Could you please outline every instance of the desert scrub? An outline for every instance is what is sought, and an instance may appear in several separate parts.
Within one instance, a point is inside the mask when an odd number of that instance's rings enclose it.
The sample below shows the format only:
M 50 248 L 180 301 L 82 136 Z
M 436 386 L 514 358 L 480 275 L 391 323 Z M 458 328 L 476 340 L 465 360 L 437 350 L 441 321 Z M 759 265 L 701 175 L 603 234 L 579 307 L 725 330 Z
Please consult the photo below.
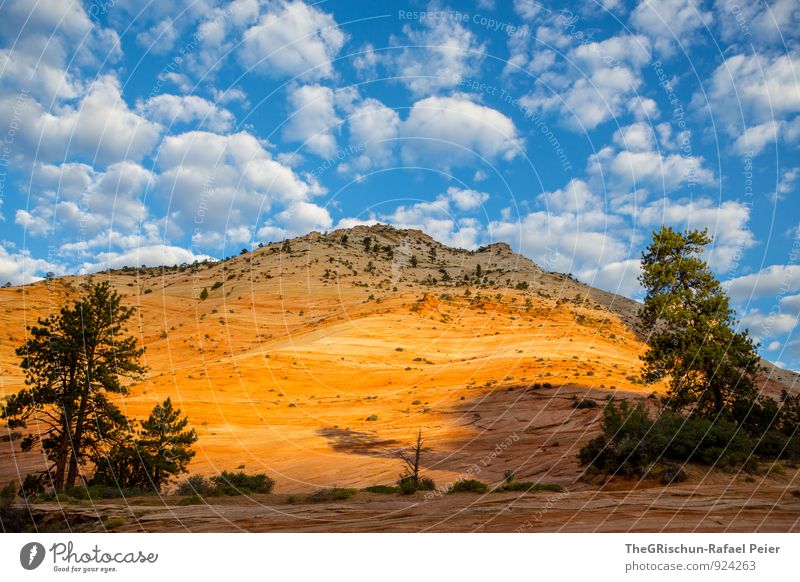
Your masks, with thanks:
M 452 484 L 448 490 L 448 493 L 468 492 L 481 493 L 486 493 L 489 489 L 488 485 L 477 480 L 471 479 L 461 479 Z
M 307 501 L 313 503 L 328 502 L 347 499 L 357 493 L 357 489 L 333 487 L 331 488 L 323 488 L 312 494 L 307 497 Z
M 371 493 L 380 494 L 395 494 L 400 493 L 400 488 L 398 487 L 386 485 L 374 485 L 374 486 L 365 487 L 364 491 Z
M 237 473 L 223 471 L 220 475 L 212 477 L 211 480 L 213 487 L 208 493 L 214 495 L 238 495 L 254 493 L 268 494 L 272 492 L 275 482 L 265 474 L 247 474 L 243 472 L 235 472 Z

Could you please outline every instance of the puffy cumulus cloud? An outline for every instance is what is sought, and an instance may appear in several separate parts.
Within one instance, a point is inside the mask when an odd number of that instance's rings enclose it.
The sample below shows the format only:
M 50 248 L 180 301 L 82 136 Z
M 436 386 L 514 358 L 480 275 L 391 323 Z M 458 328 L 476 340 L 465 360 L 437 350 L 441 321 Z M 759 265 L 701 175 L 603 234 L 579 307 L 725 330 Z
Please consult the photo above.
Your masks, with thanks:
M 471 189 L 461 189 L 454 187 L 449 187 L 446 193 L 447 198 L 452 201 L 455 206 L 461 211 L 469 211 L 477 209 L 489 199 L 489 194 Z
M 589 131 L 603 123 L 626 112 L 628 103 L 638 92 L 643 83 L 641 70 L 650 60 L 650 42 L 645 36 L 619 35 L 602 41 L 582 43 L 568 50 L 565 61 L 555 64 L 539 75 L 534 92 L 520 99 L 524 106 L 534 111 L 558 114 L 566 126 L 577 131 Z
M 195 261 L 211 260 L 215 258 L 202 253 L 197 254 L 185 248 L 161 244 L 156 244 L 137 247 L 123 252 L 111 252 L 99 253 L 95 261 L 84 263 L 81 270 L 86 273 L 127 266 L 152 266 L 173 265 L 185 263 L 191 263 Z
M 579 272 L 578 277 L 593 286 L 610 291 L 617 294 L 629 297 L 635 297 L 641 294 L 643 290 L 638 280 L 641 270 L 641 261 L 637 258 L 631 258 L 600 265 L 594 269 Z
M 750 207 L 746 204 L 734 201 L 716 202 L 708 197 L 692 200 L 671 200 L 667 199 L 649 204 L 640 210 L 637 216 L 639 223 L 645 226 L 657 227 L 663 224 L 674 225 L 682 229 L 707 229 L 714 240 L 709 250 L 708 263 L 712 268 L 721 273 L 728 272 L 737 266 L 744 251 L 756 245 L 756 240 L 753 233 L 748 226 L 750 215 Z
M 465 215 L 477 210 L 490 198 L 487 193 L 465 188 L 449 187 L 445 192 L 440 194 L 433 201 L 422 201 L 398 206 L 391 212 L 382 214 L 378 217 L 381 221 L 402 229 L 418 229 L 428 234 L 441 243 L 460 248 L 475 249 L 485 234 L 484 226 L 476 219 Z M 340 228 L 344 221 L 339 221 Z M 368 223 L 374 223 L 371 219 Z
M 159 138 L 162 130 L 161 125 L 150 121 L 139 115 L 128 107 L 121 94 L 119 81 L 114 76 L 106 75 L 92 82 L 82 100 L 76 106 L 69 105 L 45 111 L 37 103 L 29 103 L 24 112 L 24 119 L 20 126 L 19 139 L 26 157 L 36 157 L 40 162 L 77 158 L 103 165 L 125 160 L 138 161 L 151 151 Z
M 334 107 L 334 93 L 330 88 L 317 85 L 304 85 L 290 90 L 288 100 L 290 112 L 287 122 L 283 129 L 283 136 L 287 141 L 301 143 L 301 148 L 323 157 L 330 158 L 335 154 L 337 146 L 336 138 L 334 134 L 338 129 L 340 122 Z
M 650 151 L 655 149 L 655 141 L 654 128 L 649 124 L 641 121 L 630 125 L 619 128 L 613 135 L 613 142 L 621 149 L 629 151 Z
M 547 270 L 578 274 L 591 280 L 595 272 L 604 266 L 627 258 L 628 247 L 619 235 L 611 228 L 619 224 L 612 216 L 604 216 L 588 217 L 591 227 L 582 221 L 583 215 L 567 212 L 560 214 L 538 211 L 526 214 L 520 221 L 491 221 L 488 227 L 492 240 L 503 240 L 508 241 L 523 254 L 531 258 Z M 604 229 L 598 223 L 599 219 L 606 223 L 608 227 Z
M 569 182 L 565 188 L 543 193 L 539 198 L 544 202 L 548 211 L 558 213 L 567 212 L 578 213 L 582 213 L 586 215 L 594 215 L 599 212 L 604 221 L 603 202 L 600 196 L 594 193 L 586 182 L 578 179 L 574 179 Z
M 297 202 L 278 214 L 278 218 L 283 224 L 299 233 L 305 233 L 313 230 L 328 229 L 332 224 L 332 220 L 327 209 L 321 207 L 309 202 Z
M 305 202 L 322 191 L 316 183 L 301 178 L 289 167 L 274 159 L 259 140 L 245 132 L 226 136 L 202 131 L 194 131 L 165 138 L 159 150 L 156 164 L 159 170 L 159 198 L 167 202 L 174 211 L 170 217 L 181 226 L 201 234 L 199 243 L 222 242 L 222 238 L 210 238 L 213 233 L 223 233 L 228 229 L 244 225 L 254 228 L 260 214 L 271 211 L 274 205 L 289 207 L 294 203 Z
M 779 131 L 781 124 L 773 120 L 749 127 L 734 141 L 734 150 L 741 154 L 752 152 L 752 155 L 757 155 L 769 145 L 775 145 L 778 139 Z
M 34 258 L 28 250 L 17 251 L 12 248 L 7 248 L 7 243 L 2 243 L 0 247 L 0 284 L 10 283 L 13 285 L 28 284 L 42 279 L 46 273 L 51 272 L 60 276 L 66 272 L 63 266 L 40 259 Z
M 715 0 L 714 4 L 715 18 L 721 39 L 728 43 L 742 42 L 744 44 L 752 43 L 760 47 L 785 46 L 789 40 L 800 37 L 800 29 L 795 25 L 800 19 L 800 5 L 794 0 L 769 0 L 761 2 L 742 2 L 738 0 Z
M 485 160 L 490 161 L 500 158 L 510 160 L 520 153 L 523 143 L 512 120 L 496 110 L 476 103 L 462 96 L 448 97 L 431 97 L 418 101 L 414 104 L 406 121 L 402 124 L 401 135 L 403 139 L 402 154 L 405 161 L 410 164 L 422 163 L 428 165 L 448 166 Z
M 142 115 L 153 121 L 165 124 L 171 128 L 177 125 L 194 123 L 198 128 L 206 128 L 215 132 L 222 132 L 229 131 L 235 123 L 235 119 L 232 113 L 199 96 L 191 95 L 182 96 L 169 94 L 161 94 L 150 98 L 146 102 L 138 104 L 137 109 Z
M 766 340 L 792 332 L 797 325 L 798 321 L 797 314 L 784 313 L 778 310 L 774 310 L 767 313 L 763 313 L 758 309 L 752 309 L 742 317 L 738 325 L 738 329 L 743 330 L 747 329 L 753 337 L 756 342 L 762 343 Z
M 767 54 L 751 55 L 739 54 L 728 57 L 714 72 L 708 85 L 707 96 L 699 91 L 695 96 L 692 103 L 694 107 L 708 107 L 728 135 L 738 138 L 736 149 L 748 148 L 759 151 L 769 143 L 793 131 L 791 121 L 800 111 L 800 71 L 796 68 L 800 58 L 800 54 L 796 49 L 782 54 Z M 743 120 L 747 125 L 742 127 Z
M 788 264 L 790 265 L 772 265 L 757 272 L 732 279 L 724 282 L 723 286 L 734 301 L 741 303 L 750 301 L 752 299 L 775 297 L 800 290 L 800 265 Z
M 458 87 L 465 78 L 476 76 L 483 58 L 484 47 L 475 34 L 455 19 L 439 18 L 431 18 L 421 22 L 418 28 L 409 25 L 403 26 L 403 37 L 393 38 L 391 43 L 397 48 L 384 54 L 386 63 L 399 82 L 403 83 L 415 97 L 427 96 L 443 90 Z M 438 10 L 437 5 L 432 5 L 431 10 Z
M 270 219 L 267 224 L 263 225 L 257 232 L 258 237 L 264 240 L 280 240 L 304 235 L 312 231 L 325 231 L 331 228 L 333 221 L 327 209 L 310 202 L 296 202 Z
M 532 20 L 541 13 L 542 6 L 532 0 L 514 0 L 513 5 L 514 11 L 522 18 L 526 20 Z
M 238 52 L 239 58 L 243 65 L 267 76 L 279 78 L 301 76 L 310 79 L 332 78 L 334 71 L 332 61 L 347 40 L 347 36 L 338 26 L 333 16 L 299 0 L 270 2 L 258 22 L 245 31 Z
M 787 169 L 782 172 L 780 177 L 773 197 L 776 201 L 784 198 L 795 190 L 795 185 L 800 177 L 800 167 L 796 167 Z
M 350 142 L 351 146 L 362 146 L 365 152 L 351 163 L 356 170 L 366 170 L 373 166 L 382 166 L 388 164 L 391 159 L 401 123 L 398 113 L 374 98 L 367 98 L 357 105 L 350 113 L 347 120 Z
M 118 36 L 113 30 L 100 26 L 91 20 L 79 0 L 9 0 L 3 4 L 3 16 L 0 20 L 0 36 L 11 48 L 0 50 L 0 61 L 3 73 L 0 77 L 0 90 L 15 92 L 21 87 L 25 87 L 35 99 L 48 104 L 55 98 L 72 98 L 81 93 L 80 73 L 93 74 L 101 63 L 114 62 L 121 54 Z
M 548 270 L 573 273 L 584 281 L 611 290 L 627 294 L 634 294 L 639 291 L 635 280 L 638 273 L 637 259 L 631 258 L 634 253 L 632 234 L 621 217 L 606 212 L 601 197 L 592 192 L 588 184 L 581 180 L 573 179 L 564 188 L 542 194 L 537 198 L 545 210 L 531 212 L 516 221 L 506 219 L 490 222 L 488 229 L 493 240 L 505 240 Z
M 667 193 L 689 185 L 711 186 L 717 182 L 714 173 L 706 167 L 704 158 L 671 151 L 677 147 L 673 140 L 669 127 L 663 124 L 653 127 L 644 122 L 637 122 L 630 125 L 622 127 L 615 132 L 612 139 L 614 145 L 606 146 L 590 156 L 587 165 L 588 172 L 594 182 L 612 190 L 619 190 L 625 192 L 641 188 L 647 188 Z
M 687 50 L 690 44 L 697 42 L 701 32 L 712 24 L 713 20 L 712 12 L 704 10 L 691 0 L 641 0 L 630 16 L 630 22 L 635 28 L 651 38 L 655 49 L 664 56 L 673 56 L 679 47 L 683 50 Z
M 113 9 L 101 3 L 93 2 L 88 5 L 89 13 L 99 17 L 107 15 L 108 20 L 119 30 L 126 30 L 135 36 L 138 45 L 148 52 L 162 54 L 174 48 L 178 39 L 222 3 L 222 0 L 176 0 L 149 3 L 144 11 L 140 0 L 113 0 Z
M 61 240 L 61 252 L 88 252 L 94 246 L 108 244 L 111 233 L 126 236 L 137 231 L 148 215 L 144 202 L 144 197 L 155 176 L 148 170 L 132 162 L 120 162 L 111 165 L 104 171 L 98 171 L 88 165 L 77 163 L 67 163 L 60 165 L 38 164 L 32 173 L 31 185 L 33 193 L 31 209 L 17 209 L 15 221 L 34 237 L 52 234 Z
M 234 0 L 206 11 L 190 38 L 182 46 L 182 52 L 186 54 L 186 70 L 197 78 L 208 79 L 212 78 L 236 48 L 241 46 L 240 41 L 242 31 L 256 23 L 260 13 L 261 3 L 255 0 Z M 188 78 L 178 77 L 173 79 L 177 84 L 189 86 Z

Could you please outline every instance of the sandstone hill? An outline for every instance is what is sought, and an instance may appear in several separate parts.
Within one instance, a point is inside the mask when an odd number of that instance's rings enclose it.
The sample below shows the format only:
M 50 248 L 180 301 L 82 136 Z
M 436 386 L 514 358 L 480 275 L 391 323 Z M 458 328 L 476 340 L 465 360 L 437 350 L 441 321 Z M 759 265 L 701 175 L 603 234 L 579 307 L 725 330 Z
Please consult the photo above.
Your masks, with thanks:
M 267 245 L 223 261 L 163 268 L 126 268 L 92 275 L 95 280 L 108 280 L 137 310 L 136 327 L 129 329 L 146 348 L 147 379 L 134 385 L 120 403 L 128 415 L 141 418 L 155 403 L 170 395 L 188 416 L 201 437 L 191 471 L 205 474 L 240 468 L 272 474 L 280 491 L 301 492 L 328 486 L 364 486 L 395 481 L 402 466 L 392 452 L 410 443 L 421 428 L 428 448 L 423 460 L 426 472 L 444 484 L 467 474 L 486 482 L 499 482 L 505 470 L 513 470 L 518 478 L 579 487 L 578 449 L 599 431 L 600 408 L 574 408 L 575 401 L 588 398 L 601 403 L 611 394 L 632 399 L 654 397 L 662 387 L 643 386 L 638 379 L 645 330 L 637 328 L 635 301 L 586 286 L 567 275 L 546 271 L 500 242 L 471 252 L 444 246 L 422 232 L 379 225 L 318 233 Z M 23 342 L 26 327 L 76 296 L 86 277 L 66 277 L 0 290 L 0 364 L 2 397 L 17 391 L 24 381 L 14 350 Z M 0 483 L 19 478 L 42 463 L 37 454 L 20 454 L 17 441 L 0 443 Z M 767 366 L 763 379 L 764 390 L 773 393 L 796 384 L 797 375 Z

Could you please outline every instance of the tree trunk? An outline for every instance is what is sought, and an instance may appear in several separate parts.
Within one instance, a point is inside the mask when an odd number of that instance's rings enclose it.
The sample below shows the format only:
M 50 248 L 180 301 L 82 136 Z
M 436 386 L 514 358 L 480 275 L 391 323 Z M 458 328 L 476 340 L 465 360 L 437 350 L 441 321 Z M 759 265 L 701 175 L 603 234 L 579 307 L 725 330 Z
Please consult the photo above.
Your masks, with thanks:
M 74 487 L 78 474 L 78 461 L 82 447 L 83 429 L 85 422 L 85 418 L 88 401 L 88 387 L 82 396 L 78 413 L 76 418 L 75 431 L 71 444 L 71 454 L 69 458 L 69 470 L 66 483 L 66 487 Z

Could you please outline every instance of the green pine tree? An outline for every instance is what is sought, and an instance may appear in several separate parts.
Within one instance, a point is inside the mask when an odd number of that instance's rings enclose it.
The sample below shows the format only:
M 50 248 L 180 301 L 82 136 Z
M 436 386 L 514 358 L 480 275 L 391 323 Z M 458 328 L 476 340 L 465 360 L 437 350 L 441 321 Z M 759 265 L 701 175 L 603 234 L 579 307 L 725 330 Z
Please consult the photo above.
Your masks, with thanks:
M 645 382 L 653 382 L 666 378 L 670 387 L 665 402 L 674 410 L 687 409 L 700 415 L 714 415 L 732 411 L 737 402 L 751 401 L 755 395 L 755 375 L 760 367 L 755 344 L 746 332 L 735 332 L 736 321 L 728 297 L 702 257 L 705 247 L 713 241 L 706 231 L 675 232 L 670 226 L 654 232 L 651 244 L 642 254 L 642 273 L 639 279 L 647 294 L 639 315 L 649 335 L 647 341 L 650 348 L 643 357 Z

